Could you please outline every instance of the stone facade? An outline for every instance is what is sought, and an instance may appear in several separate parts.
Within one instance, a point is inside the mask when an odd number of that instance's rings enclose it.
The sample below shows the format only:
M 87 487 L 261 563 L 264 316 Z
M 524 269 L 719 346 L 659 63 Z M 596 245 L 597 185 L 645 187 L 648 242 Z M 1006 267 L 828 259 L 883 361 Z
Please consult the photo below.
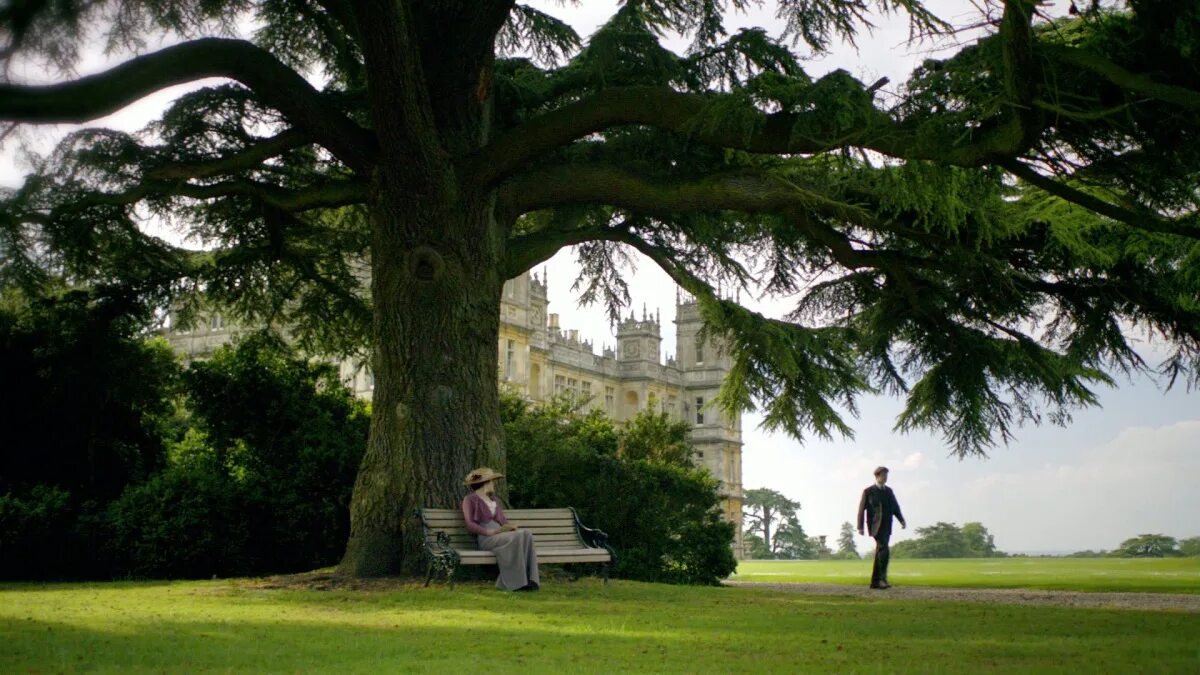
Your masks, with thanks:
M 677 302 L 675 322 L 677 357 L 661 359 L 661 320 L 644 312 L 639 320 L 633 313 L 617 325 L 617 346 L 595 353 L 593 343 L 559 326 L 558 315 L 549 313 L 545 282 L 535 275 L 523 274 L 504 284 L 500 313 L 498 381 L 532 401 L 545 401 L 557 395 L 571 395 L 587 401 L 584 409 L 600 409 L 616 421 L 626 421 L 647 408 L 660 410 L 691 425 L 691 440 L 696 450 L 695 461 L 720 480 L 725 518 L 736 526 L 734 549 L 740 558 L 743 551 L 741 457 L 741 419 L 728 419 L 709 404 L 714 399 L 729 368 L 729 359 L 712 339 L 700 340 L 702 322 L 695 302 Z M 176 350 L 189 357 L 200 357 L 232 339 L 238 328 L 224 324 L 218 314 L 193 330 L 167 333 Z M 374 381 L 368 369 L 360 362 L 346 361 L 338 364 L 343 381 L 359 396 L 371 398 Z

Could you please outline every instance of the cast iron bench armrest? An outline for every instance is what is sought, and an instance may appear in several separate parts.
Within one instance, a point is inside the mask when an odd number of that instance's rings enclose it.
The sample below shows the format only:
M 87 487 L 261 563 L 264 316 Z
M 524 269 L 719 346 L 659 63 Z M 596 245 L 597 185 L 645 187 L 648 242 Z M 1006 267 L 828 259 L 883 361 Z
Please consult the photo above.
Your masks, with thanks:
M 610 555 L 614 564 L 616 561 L 617 557 L 615 552 L 608 543 L 608 534 L 597 528 L 590 528 L 582 524 L 574 507 L 568 507 L 571 511 L 578 532 L 583 540 L 588 546 L 605 549 Z

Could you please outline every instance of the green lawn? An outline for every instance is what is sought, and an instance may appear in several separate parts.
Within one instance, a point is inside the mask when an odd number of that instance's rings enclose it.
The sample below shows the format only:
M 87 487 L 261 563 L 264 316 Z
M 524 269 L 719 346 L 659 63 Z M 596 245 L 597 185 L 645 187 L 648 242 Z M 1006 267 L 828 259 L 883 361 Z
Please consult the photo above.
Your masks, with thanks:
M 765 589 L 684 587 L 586 580 L 550 583 L 538 594 L 504 594 L 479 581 L 450 590 L 443 587 L 361 591 L 266 590 L 236 581 L 0 585 L 0 672 L 238 671 L 243 672 L 443 672 L 482 669 L 503 672 L 917 672 L 1035 671 L 1040 672 L 1200 672 L 1200 614 L 1017 606 L 976 603 L 908 602 L 877 596 L 854 598 L 775 593 Z
M 1200 593 L 1200 557 L 1148 559 L 1114 558 L 1085 559 L 1071 558 L 1011 558 L 938 560 L 893 558 L 889 566 L 889 581 L 896 585 L 990 588 L 1022 588 L 1091 591 L 1118 591 Z M 743 561 L 732 578 L 739 581 L 862 584 L 869 582 L 872 562 L 867 561 Z

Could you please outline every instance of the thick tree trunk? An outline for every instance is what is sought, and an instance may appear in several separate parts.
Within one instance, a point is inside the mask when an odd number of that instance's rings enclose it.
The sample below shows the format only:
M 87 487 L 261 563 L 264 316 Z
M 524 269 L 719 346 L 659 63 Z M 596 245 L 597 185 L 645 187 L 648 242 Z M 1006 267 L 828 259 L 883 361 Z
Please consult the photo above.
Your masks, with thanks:
M 470 3 L 389 3 L 363 0 L 354 4 L 369 82 L 368 99 L 380 153 L 374 170 L 371 201 L 374 395 L 370 441 L 359 471 L 351 504 L 351 536 L 338 571 L 353 577 L 416 572 L 420 565 L 420 529 L 412 513 L 417 506 L 456 507 L 466 492 L 461 479 L 476 465 L 505 468 L 497 392 L 499 302 L 503 283 L 505 231 L 495 220 L 493 196 L 459 180 L 454 159 L 476 151 L 486 140 L 492 39 L 508 10 L 502 5 L 480 15 Z M 475 52 L 447 48 L 443 35 L 452 33 L 463 45 L 480 44 L 457 31 L 464 17 L 484 20 L 485 45 Z
M 461 479 L 476 465 L 504 469 L 504 453 L 497 395 L 498 331 L 503 242 L 492 216 L 492 205 L 487 197 L 463 197 L 441 185 L 423 193 L 381 179 L 372 211 L 372 288 L 374 303 L 374 362 L 375 384 L 370 442 L 360 468 L 351 503 L 351 535 L 339 572 L 353 577 L 416 572 L 420 565 L 420 529 L 412 514 L 418 506 L 456 508 L 465 492 Z

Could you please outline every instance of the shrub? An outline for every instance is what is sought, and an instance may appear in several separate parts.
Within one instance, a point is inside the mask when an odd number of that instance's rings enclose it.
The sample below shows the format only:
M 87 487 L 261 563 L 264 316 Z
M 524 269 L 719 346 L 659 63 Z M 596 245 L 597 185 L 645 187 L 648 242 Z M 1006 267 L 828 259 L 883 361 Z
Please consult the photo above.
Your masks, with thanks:
M 164 444 L 180 368 L 170 347 L 161 339 L 144 340 L 141 336 L 153 313 L 130 298 L 48 282 L 44 287 L 26 292 L 12 287 L 0 288 L 0 433 L 0 578 L 103 578 L 111 572 L 96 549 L 102 538 L 104 508 L 128 486 L 145 480 L 165 466 Z
M 255 532 L 248 554 L 267 572 L 293 571 L 330 565 L 337 561 L 349 536 L 349 504 L 360 460 L 366 447 L 370 418 L 367 404 L 353 396 L 338 379 L 336 369 L 326 363 L 312 363 L 297 356 L 280 338 L 259 332 L 216 352 L 209 361 L 195 363 L 184 376 L 189 401 L 213 453 L 236 475 L 247 496 L 249 510 L 243 515 Z
M 74 558 L 72 540 L 74 515 L 68 491 L 54 486 L 36 485 L 26 493 L 20 495 L 9 493 L 0 496 L 0 553 L 0 578 L 53 578 L 68 573 L 71 567 L 70 561 Z
M 680 583 L 712 584 L 732 573 L 737 564 L 731 549 L 734 527 L 720 519 L 718 482 L 704 471 L 666 463 L 616 456 L 617 432 L 611 421 L 595 413 L 580 415 L 558 404 L 536 409 L 508 396 L 502 405 L 508 446 L 508 485 L 512 503 L 522 508 L 576 507 L 583 524 L 605 530 L 619 557 L 612 573 L 622 578 Z
M 169 415 L 179 366 L 165 341 L 139 339 L 141 325 L 134 310 L 119 301 L 78 290 L 29 299 L 11 291 L 0 294 L 0 453 L 0 492 L 27 493 L 34 485 L 53 485 L 64 489 L 78 505 L 88 502 L 103 504 L 117 497 L 127 485 L 145 480 L 164 466 L 163 423 Z
M 335 564 L 349 536 L 349 502 L 357 468 L 366 443 L 370 410 L 341 385 L 332 366 L 299 359 L 281 339 L 267 334 L 254 334 L 216 351 L 210 360 L 194 363 L 183 376 L 186 396 L 192 415 L 189 429 L 170 451 L 171 466 L 152 481 L 128 490 L 108 512 L 118 573 L 140 576 L 198 577 L 297 571 Z
M 224 472 L 200 463 L 175 466 L 145 483 L 129 488 L 107 510 L 107 549 L 118 575 L 140 577 L 203 578 L 215 575 L 223 577 L 251 573 L 259 567 L 249 555 L 251 534 L 245 515 L 255 509 L 236 480 Z

